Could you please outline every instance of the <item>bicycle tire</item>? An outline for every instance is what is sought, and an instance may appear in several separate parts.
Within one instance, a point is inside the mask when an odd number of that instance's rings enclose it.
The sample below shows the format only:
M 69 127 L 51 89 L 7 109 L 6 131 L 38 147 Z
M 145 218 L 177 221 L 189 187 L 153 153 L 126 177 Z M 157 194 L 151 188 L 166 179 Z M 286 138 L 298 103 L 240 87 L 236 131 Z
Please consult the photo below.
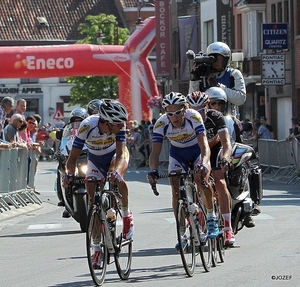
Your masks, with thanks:
M 225 239 L 224 224 L 224 220 L 222 214 L 220 210 L 220 207 L 218 203 L 216 198 L 214 198 L 214 209 L 218 220 L 219 234 L 217 238 L 216 239 L 216 250 L 213 250 L 213 252 L 216 251 L 216 256 L 215 254 L 216 261 L 215 263 L 217 263 L 219 258 L 219 262 L 222 263 L 225 261 Z M 214 254 L 213 256 L 213 261 L 214 259 Z M 214 265 L 214 261 L 213 264 Z
M 89 208 L 87 225 L 86 238 L 86 243 L 88 264 L 90 271 L 91 276 L 94 282 L 97 286 L 101 286 L 104 282 L 106 274 L 107 266 L 108 251 L 107 249 L 105 231 L 105 227 L 97 208 L 94 204 Z M 101 264 L 98 269 L 93 267 L 93 263 L 94 247 L 99 244 L 100 252 L 100 259 L 99 261 Z M 95 233 L 98 238 L 99 242 L 95 243 L 93 236 L 95 237 Z
M 123 224 L 122 216 L 119 208 L 116 208 L 116 220 L 115 229 L 113 232 L 113 237 L 115 249 L 114 257 L 115 259 L 115 264 L 119 277 L 123 280 L 127 280 L 129 277 L 131 271 L 132 253 L 132 239 L 127 240 L 123 238 L 122 234 Z
M 193 238 L 192 230 L 192 226 L 190 224 L 191 220 L 193 220 L 192 216 L 188 210 L 187 202 L 186 204 L 181 198 L 177 205 L 177 214 L 176 221 L 177 235 L 180 253 L 182 261 L 186 274 L 191 278 L 194 274 L 196 262 L 195 256 L 195 246 Z M 183 236 L 181 228 L 183 224 L 186 228 Z
M 198 230 L 200 241 L 199 251 L 201 260 L 202 261 L 202 265 L 206 272 L 208 272 L 211 270 L 212 262 L 212 239 L 208 239 L 208 234 L 207 221 L 206 210 L 203 204 L 202 203 L 198 203 L 199 209 L 198 219 L 199 223 Z

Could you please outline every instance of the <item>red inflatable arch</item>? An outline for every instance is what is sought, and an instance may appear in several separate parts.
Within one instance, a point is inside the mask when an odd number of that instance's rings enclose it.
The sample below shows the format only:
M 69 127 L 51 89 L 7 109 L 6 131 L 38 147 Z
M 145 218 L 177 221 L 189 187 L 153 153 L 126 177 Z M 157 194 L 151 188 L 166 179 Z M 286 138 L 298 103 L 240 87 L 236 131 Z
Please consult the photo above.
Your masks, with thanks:
M 120 101 L 125 104 L 130 114 L 130 118 L 140 120 L 149 118 L 150 114 L 146 104 L 149 96 L 158 95 L 156 81 L 149 61 L 147 57 L 155 45 L 155 19 L 153 17 L 146 19 L 145 24 L 142 28 L 135 31 L 125 43 L 124 46 L 120 45 L 96 45 L 84 44 L 62 45 L 36 46 L 0 47 L 0 59 L 1 63 L 0 78 L 39 78 L 54 77 L 77 76 L 91 75 L 108 76 L 114 75 L 118 76 L 119 84 L 118 92 Z

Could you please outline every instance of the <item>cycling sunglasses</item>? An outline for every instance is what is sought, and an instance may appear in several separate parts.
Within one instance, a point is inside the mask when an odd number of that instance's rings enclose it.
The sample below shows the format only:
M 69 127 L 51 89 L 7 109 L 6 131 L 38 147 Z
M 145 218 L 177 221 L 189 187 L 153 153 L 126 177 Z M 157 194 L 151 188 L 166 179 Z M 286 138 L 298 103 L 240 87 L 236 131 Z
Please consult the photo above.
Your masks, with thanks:
M 166 112 L 167 116 L 170 116 L 171 117 L 175 115 L 176 116 L 178 116 L 183 112 L 184 108 L 181 109 L 173 112 Z
M 219 105 L 217 106 L 222 106 L 223 102 L 219 101 L 220 102 L 210 102 L 210 105 L 212 106 Z

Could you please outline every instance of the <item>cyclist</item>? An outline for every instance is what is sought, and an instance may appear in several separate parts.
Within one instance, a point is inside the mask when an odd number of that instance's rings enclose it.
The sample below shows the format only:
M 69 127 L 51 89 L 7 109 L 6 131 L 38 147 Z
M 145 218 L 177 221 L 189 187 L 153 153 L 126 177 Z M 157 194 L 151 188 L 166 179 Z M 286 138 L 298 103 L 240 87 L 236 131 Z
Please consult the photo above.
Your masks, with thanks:
M 214 178 L 216 188 L 218 192 L 219 203 L 221 212 L 224 219 L 225 245 L 232 245 L 235 243 L 235 239 L 231 224 L 231 205 L 232 207 L 231 197 L 227 187 L 224 175 L 224 172 L 228 171 L 228 165 L 231 160 L 232 147 L 231 146 L 228 130 L 222 113 L 212 109 L 208 109 L 209 99 L 207 94 L 199 91 L 196 91 L 187 95 L 187 101 L 190 107 L 198 111 L 202 116 L 207 133 L 207 136 L 211 153 L 210 161 L 212 169 L 212 174 Z
M 185 96 L 177 92 L 171 92 L 164 97 L 162 103 L 165 113 L 156 122 L 154 126 L 152 138 L 152 150 L 149 159 L 149 166 L 151 170 L 148 174 L 148 180 L 150 184 L 156 183 L 158 176 L 159 156 L 162 149 L 163 138 L 166 137 L 170 140 L 171 145 L 170 150 L 168 171 L 173 172 L 179 170 L 183 170 L 187 171 L 190 164 L 194 165 L 194 168 L 198 168 L 198 174 L 195 175 L 194 180 L 199 189 L 202 185 L 201 183 L 202 177 L 207 185 L 210 171 L 210 152 L 207 140 L 205 128 L 200 114 L 196 111 L 191 109 L 187 109 L 186 100 Z M 209 231 L 209 238 L 215 238 L 218 234 L 218 223 L 213 208 L 213 194 L 211 189 L 204 190 L 204 203 L 208 212 L 208 218 L 207 222 Z M 179 178 L 170 176 L 169 180 L 172 190 L 172 203 L 173 211 L 176 217 L 176 211 L 179 192 Z M 185 226 L 182 231 L 182 237 L 185 232 Z M 177 250 L 179 246 L 177 243 L 175 247 Z
M 81 122 L 77 136 L 74 140 L 72 148 L 66 164 L 67 175 L 63 181 L 67 185 L 75 171 L 76 162 L 85 143 L 88 149 L 88 160 L 86 178 L 96 177 L 98 179 L 109 177 L 109 181 L 118 185 L 120 192 L 122 196 L 121 200 L 123 220 L 123 238 L 130 239 L 133 234 L 133 216 L 128 206 L 128 188 L 124 178 L 128 163 L 129 155 L 126 145 L 126 138 L 125 134 L 126 122 L 128 118 L 128 113 L 124 105 L 115 100 L 109 99 L 103 99 L 99 108 L 99 114 L 90 116 Z M 86 187 L 91 203 L 94 197 L 94 183 L 88 183 Z
M 88 103 L 87 108 L 88 115 L 98 114 L 100 105 L 101 105 L 101 100 L 99 99 L 94 99 L 92 100 Z
M 228 45 L 222 42 L 214 42 L 207 47 L 206 54 L 210 56 L 215 56 L 215 61 L 211 65 L 212 73 L 207 76 L 204 81 L 196 77 L 190 81 L 189 93 L 200 90 L 200 91 L 204 91 L 211 87 L 215 86 L 222 88 L 226 92 L 228 101 L 230 103 L 227 107 L 227 113 L 236 116 L 239 114 L 237 106 L 244 104 L 246 97 L 246 87 L 244 79 L 242 74 L 240 70 L 229 67 L 231 55 L 231 51 Z M 192 70 L 195 71 L 195 65 Z M 194 74 L 192 71 L 192 75 Z
M 216 110 L 224 114 L 226 110 L 227 100 L 227 96 L 223 89 L 217 87 L 213 87 L 206 91 L 206 92 L 210 100 L 209 104 L 209 108 Z M 225 116 L 226 123 L 232 143 L 236 141 L 237 136 L 236 136 L 239 131 L 239 129 L 234 121 L 231 116 Z M 255 222 L 252 216 L 248 215 L 245 219 L 244 221 L 244 225 L 249 228 L 253 227 L 255 226 Z M 255 205 L 254 208 L 258 213 L 259 211 L 259 207 Z

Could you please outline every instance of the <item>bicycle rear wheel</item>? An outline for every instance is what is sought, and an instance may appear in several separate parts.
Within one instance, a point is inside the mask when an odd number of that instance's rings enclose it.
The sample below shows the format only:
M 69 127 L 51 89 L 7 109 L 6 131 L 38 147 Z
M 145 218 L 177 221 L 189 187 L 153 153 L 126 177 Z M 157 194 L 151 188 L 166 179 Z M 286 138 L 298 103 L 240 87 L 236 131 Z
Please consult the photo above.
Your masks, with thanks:
M 123 280 L 127 280 L 129 277 L 131 271 L 132 253 L 132 239 L 127 240 L 122 237 L 123 222 L 122 217 L 122 216 L 119 209 L 117 209 L 116 212 L 116 224 L 114 232 L 114 238 L 115 252 L 114 256 L 115 258 L 115 264 L 119 277 Z
M 97 286 L 101 286 L 104 282 L 106 273 L 107 265 L 107 260 L 108 252 L 106 244 L 105 229 L 104 224 L 100 217 L 100 215 L 97 211 L 96 206 L 92 205 L 89 210 L 88 215 L 87 229 L 86 236 L 86 240 L 87 256 L 90 273 L 94 282 Z
M 177 209 L 176 228 L 177 226 L 178 247 L 180 252 L 183 265 L 187 275 L 191 278 L 194 274 L 195 268 L 195 246 L 193 238 L 191 222 L 193 219 L 191 214 L 189 213 L 187 204 L 180 199 L 178 202 Z
M 203 268 L 204 268 L 206 272 L 209 272 L 211 268 L 212 264 L 212 246 L 213 244 L 212 239 L 208 239 L 208 228 L 206 223 L 207 221 L 206 210 L 203 204 L 199 204 L 199 212 L 198 216 L 199 226 L 198 225 L 199 231 L 200 245 L 199 250 Z

